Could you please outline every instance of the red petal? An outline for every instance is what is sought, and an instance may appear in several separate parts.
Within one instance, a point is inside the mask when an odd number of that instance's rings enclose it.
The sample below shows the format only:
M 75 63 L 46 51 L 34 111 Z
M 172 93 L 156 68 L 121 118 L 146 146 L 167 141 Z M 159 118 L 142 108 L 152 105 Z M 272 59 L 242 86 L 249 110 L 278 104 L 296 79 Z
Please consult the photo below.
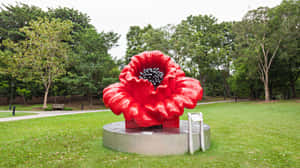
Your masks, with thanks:
M 124 116 L 126 120 L 130 120 L 138 115 L 139 115 L 139 114 L 141 110 L 140 106 L 136 103 L 132 103 L 128 109 L 128 112 L 123 114 L 125 115 Z
M 155 125 L 159 125 L 162 124 L 160 121 L 156 120 L 157 119 L 151 116 L 144 110 L 141 110 L 140 108 L 138 116 L 134 118 L 135 122 L 140 126 L 143 127 L 147 127 Z
M 123 113 L 127 113 L 128 109 L 129 106 L 132 101 L 131 97 L 125 92 L 124 91 L 124 85 L 120 83 L 115 83 L 117 84 L 113 84 L 104 89 L 103 94 L 103 100 L 106 106 L 107 106 L 117 115 L 118 115 L 123 112 Z
M 173 100 L 167 99 L 166 98 L 165 105 L 165 106 L 167 110 L 169 115 L 168 117 L 171 118 L 175 116 L 179 116 L 180 112 L 181 113 L 183 112 L 181 111 L 180 110 L 174 102 Z
M 163 118 L 168 118 L 168 116 L 169 116 L 165 106 L 164 103 L 165 102 L 159 101 L 156 106 L 155 109 L 160 113 Z
M 176 78 L 176 88 L 177 86 L 176 92 L 181 94 L 182 95 L 186 97 L 189 97 L 195 104 L 202 96 L 202 89 L 199 81 L 195 79 L 186 77 Z
M 110 85 L 103 90 L 103 100 L 105 105 L 109 105 L 109 99 L 115 94 L 119 92 L 122 92 L 123 86 L 124 88 L 124 85 L 120 83 L 117 83 Z
M 173 96 L 173 100 L 181 107 L 181 106 L 189 108 L 194 108 L 196 105 L 190 98 L 182 95 L 177 95 L 177 94 Z
M 137 57 L 133 57 L 132 56 L 131 61 L 129 64 L 130 67 L 134 69 L 135 74 L 133 75 L 138 76 L 139 76 L 139 72 L 141 72 L 143 67 L 142 67 L 141 63 Z

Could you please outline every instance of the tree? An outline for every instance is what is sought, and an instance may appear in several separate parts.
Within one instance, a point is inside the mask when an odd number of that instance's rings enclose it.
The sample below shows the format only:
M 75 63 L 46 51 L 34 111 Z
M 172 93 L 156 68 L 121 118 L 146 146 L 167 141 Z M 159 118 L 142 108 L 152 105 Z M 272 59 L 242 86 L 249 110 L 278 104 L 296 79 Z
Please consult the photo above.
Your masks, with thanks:
M 241 97 L 245 97 L 249 98 L 256 99 L 260 98 L 261 90 L 263 91 L 263 89 L 260 84 L 261 82 L 259 77 L 257 74 L 258 69 L 257 68 L 257 63 L 256 61 L 252 59 L 248 59 L 248 57 L 243 55 L 244 54 L 248 54 L 248 48 L 242 48 L 234 51 L 233 56 L 233 62 L 231 67 L 232 71 L 232 74 L 230 78 L 229 77 L 229 82 L 232 90 L 235 96 Z
M 215 39 L 215 47 L 212 51 L 212 63 L 219 73 L 221 73 L 223 86 L 223 91 L 224 99 L 229 96 L 231 95 L 230 89 L 229 85 L 227 81 L 230 76 L 230 65 L 232 62 L 232 58 L 234 51 L 235 46 L 234 39 L 234 35 L 232 32 L 232 27 L 233 23 L 229 22 L 223 22 L 217 25 L 216 33 L 217 39 L 216 41 Z
M 270 100 L 269 85 L 269 72 L 273 61 L 278 52 L 279 47 L 282 41 L 283 37 L 281 29 L 273 29 L 272 24 L 274 25 L 274 18 L 270 17 L 269 8 L 265 7 L 261 7 L 257 9 L 250 11 L 246 14 L 241 22 L 235 25 L 235 31 L 237 34 L 237 40 L 240 47 L 246 47 L 248 48 L 246 56 L 250 59 L 254 59 L 257 64 L 259 74 L 260 78 L 264 85 L 265 95 L 265 100 L 268 101 Z
M 0 17 L 0 44 L 3 40 L 8 39 L 10 39 L 16 42 L 16 41 L 23 40 L 25 39 L 25 35 L 24 33 L 19 31 L 19 29 L 25 26 L 28 26 L 30 21 L 33 20 L 37 20 L 38 17 L 44 17 L 46 16 L 46 12 L 42 11 L 42 9 L 38 7 L 34 6 L 29 6 L 25 4 L 21 3 L 21 4 L 15 6 L 11 5 L 5 5 L 1 8 Z
M 59 18 L 64 21 L 64 20 L 68 20 L 72 21 L 73 25 L 73 28 L 72 33 L 79 32 L 80 32 L 87 28 L 93 28 L 93 25 L 90 24 L 91 19 L 90 18 L 88 15 L 77 10 L 68 8 L 67 7 L 61 8 L 61 7 L 59 8 L 49 8 L 48 11 L 49 18 Z
M 152 29 L 152 27 L 153 26 L 149 25 L 148 26 L 144 28 L 140 28 L 139 26 L 131 26 L 129 30 L 129 31 L 126 36 L 127 40 L 127 46 L 125 58 L 125 62 L 127 65 L 130 61 L 130 58 L 133 56 L 142 52 L 145 51 L 145 44 L 143 37 L 143 33 L 144 33 L 150 29 Z
M 43 108 L 47 108 L 47 99 L 50 87 L 51 87 L 53 80 L 65 73 L 65 63 L 67 62 L 68 52 L 68 44 L 65 42 L 71 40 L 70 32 L 72 29 L 72 21 L 62 21 L 58 19 L 39 18 L 37 21 L 31 21 L 28 26 L 26 26 L 20 29 L 21 32 L 25 33 L 26 39 L 18 42 L 14 42 L 10 40 L 3 41 L 4 46 L 10 49 L 10 51 L 6 51 L 6 55 L 3 59 L 8 67 L 1 69 L 3 71 L 12 72 L 12 75 L 22 80 L 26 81 L 30 81 L 34 80 L 39 81 L 43 84 L 45 90 L 44 95 Z
M 219 73 L 223 74 L 223 92 L 228 93 L 223 96 L 230 95 L 229 87 L 226 80 L 229 76 L 230 54 L 233 48 L 232 45 L 231 28 L 229 23 L 218 24 L 217 19 L 212 16 L 204 15 L 200 15 L 196 16 L 190 16 L 188 17 L 176 26 L 171 42 L 173 44 L 172 53 L 175 53 L 171 56 L 182 66 L 186 73 L 200 80 L 201 84 L 205 86 L 205 95 L 207 90 L 212 90 L 206 86 L 214 86 L 214 84 L 208 84 L 217 80 L 208 79 L 208 75 L 213 73 Z M 213 76 L 219 76 L 218 74 L 214 74 Z M 217 71 L 215 70 L 220 69 Z
M 16 91 L 17 93 L 18 94 L 23 97 L 23 101 L 25 105 L 27 100 L 31 95 L 31 94 L 30 90 L 26 89 L 27 88 L 22 88 L 18 87 Z
M 300 45 L 300 17 L 299 19 L 300 11 L 300 1 L 294 0 L 284 0 L 281 4 L 271 10 L 271 15 L 274 19 L 273 29 L 280 30 L 284 37 L 282 40 L 279 50 L 280 56 L 279 54 L 280 63 L 285 64 L 280 67 L 280 70 L 285 72 L 287 77 L 288 77 L 287 81 L 287 85 L 291 88 L 292 92 L 292 97 L 296 99 L 296 82 L 300 75 L 300 49 L 299 51 Z
M 1 44 L 3 40 L 9 39 L 15 42 L 17 42 L 20 40 L 24 40 L 26 36 L 25 35 L 24 33 L 19 30 L 21 28 L 25 26 L 28 26 L 30 21 L 32 20 L 36 20 L 38 17 L 42 17 L 46 16 L 46 12 L 42 11 L 42 9 L 35 6 L 31 6 L 21 3 L 14 6 L 12 5 L 2 5 L 0 13 L 0 44 Z M 6 92 L 4 92 L 9 99 L 9 103 L 11 104 L 14 96 L 16 85 L 18 85 L 20 81 L 18 81 L 12 77 L 10 73 L 5 73 L 7 74 L 1 74 L 8 80 L 9 88 Z M 5 47 L 0 45 L 0 52 L 4 51 Z M 0 62 L 0 66 L 4 66 L 5 68 L 4 62 L 3 64 L 1 59 Z
M 67 76 L 63 78 L 63 81 L 73 86 L 73 94 L 76 93 L 82 95 L 86 94 L 89 98 L 91 105 L 92 103 L 92 96 L 100 94 L 100 93 L 105 86 L 107 86 L 107 80 L 112 79 L 111 83 L 117 81 L 119 72 L 118 68 L 107 51 L 115 46 L 119 38 L 118 34 L 111 32 L 105 33 L 103 32 L 99 33 L 93 28 L 86 28 L 81 32 L 76 34 L 78 40 L 74 44 L 74 49 L 70 58 L 69 67 L 73 69 L 69 71 Z M 117 72 L 113 72 L 116 70 L 117 68 Z
M 75 43 L 76 41 L 80 40 L 78 34 L 84 31 L 88 28 L 94 28 L 94 26 L 90 24 L 91 19 L 90 18 L 88 15 L 77 10 L 68 8 L 66 7 L 62 8 L 61 7 L 57 8 L 48 8 L 48 12 L 47 13 L 49 18 L 53 18 L 60 19 L 63 21 L 67 20 L 71 21 L 73 25 L 72 29 L 71 34 L 73 40 L 67 42 L 69 43 L 72 50 L 74 49 Z

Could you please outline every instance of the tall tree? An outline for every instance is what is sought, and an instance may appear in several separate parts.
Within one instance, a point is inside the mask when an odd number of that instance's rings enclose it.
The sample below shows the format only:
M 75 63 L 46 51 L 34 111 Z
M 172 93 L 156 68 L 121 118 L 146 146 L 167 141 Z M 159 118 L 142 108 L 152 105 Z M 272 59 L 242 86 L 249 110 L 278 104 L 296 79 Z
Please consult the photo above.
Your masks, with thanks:
M 99 95 L 102 89 L 108 84 L 107 82 L 110 78 L 113 82 L 117 81 L 118 77 L 114 72 L 119 73 L 118 68 L 115 64 L 112 58 L 108 52 L 111 48 L 115 46 L 119 38 L 118 34 L 111 32 L 105 33 L 103 32 L 99 33 L 93 28 L 85 28 L 83 32 L 77 33 L 77 40 L 74 44 L 74 49 L 71 56 L 71 60 L 69 65 L 74 69 L 70 70 L 67 76 L 63 78 L 64 82 L 68 84 L 73 86 L 75 93 L 88 96 L 91 104 L 92 104 L 92 95 Z
M 260 78 L 264 85 L 265 95 L 265 100 L 268 101 L 270 100 L 269 83 L 269 74 L 272 63 L 275 57 L 278 53 L 278 50 L 283 38 L 282 34 L 281 29 L 275 29 L 272 26 L 274 19 L 270 15 L 269 8 L 265 7 L 260 7 L 260 8 L 248 12 L 240 23 L 236 24 L 235 31 L 237 34 L 237 40 L 241 47 L 248 47 L 248 52 L 247 56 L 251 59 L 256 60 L 259 74 Z
M 47 15 L 46 11 L 45 13 L 41 8 L 35 6 L 31 6 L 21 3 L 14 6 L 12 5 L 6 5 L 2 4 L 2 6 L 0 10 L 0 44 L 1 44 L 3 40 L 9 39 L 15 41 L 13 42 L 17 42 L 20 40 L 24 40 L 26 37 L 24 33 L 19 30 L 21 28 L 25 26 L 28 26 L 31 20 L 35 20 L 39 17 L 43 17 Z M 19 84 L 20 81 L 17 80 L 12 77 L 10 73 L 3 74 L 3 76 L 8 80 L 9 88 L 7 91 L 5 96 L 9 97 L 9 101 L 7 101 L 11 104 L 13 100 L 14 94 L 15 92 L 16 94 L 16 88 L 15 86 Z M 0 45 L 0 52 L 4 51 L 5 47 Z M 0 66 L 5 63 L 3 63 L 1 59 L 0 62 Z M 5 67 L 5 65 L 2 66 Z
M 281 4 L 271 10 L 271 15 L 274 19 L 273 28 L 279 30 L 284 35 L 279 51 L 280 54 L 279 57 L 281 63 L 285 64 L 279 68 L 285 72 L 287 77 L 288 77 L 287 82 L 292 91 L 292 97 L 296 98 L 296 82 L 300 75 L 300 25 L 300 0 L 284 0 Z
M 130 61 L 130 58 L 135 55 L 147 50 L 147 44 L 144 37 L 145 33 L 150 30 L 153 30 L 153 27 L 150 25 L 145 26 L 147 27 L 142 28 L 138 26 L 131 26 L 126 36 L 127 40 L 127 46 L 125 58 L 125 62 L 127 65 Z
M 66 7 L 62 8 L 61 7 L 59 8 L 49 8 L 47 12 L 50 18 L 59 18 L 62 20 L 68 20 L 72 21 L 73 25 L 73 28 L 72 33 L 78 32 L 82 31 L 87 28 L 91 28 L 93 27 L 90 23 L 91 20 L 89 16 L 88 15 L 77 10 L 71 8 L 71 9 Z
M 217 23 L 217 19 L 212 16 L 204 15 L 199 15 L 197 16 L 189 16 L 178 25 L 177 25 L 174 33 L 172 37 L 173 48 L 174 52 L 174 59 L 177 60 L 187 73 L 200 80 L 203 85 L 209 86 L 208 82 L 213 80 L 207 81 L 208 75 L 212 73 L 224 64 L 229 65 L 229 51 L 227 50 L 231 49 L 229 44 L 227 45 L 229 41 L 227 35 L 228 31 L 224 23 L 222 26 Z M 226 79 L 222 81 L 226 84 Z M 218 72 L 224 72 L 223 69 Z M 223 59 L 220 59 L 219 59 L 222 55 Z M 207 87 L 204 87 L 206 92 Z M 224 59 L 228 59 L 226 62 Z
M 7 53 L 3 59 L 6 63 L 7 67 L 0 70 L 5 71 L 12 72 L 12 75 L 16 77 L 21 80 L 30 81 L 34 80 L 41 81 L 45 89 L 44 94 L 43 108 L 47 108 L 47 99 L 50 88 L 54 79 L 65 73 L 65 62 L 67 61 L 68 53 L 68 44 L 65 42 L 71 40 L 70 32 L 72 29 L 72 21 L 62 21 L 59 19 L 54 19 L 40 18 L 36 21 L 31 21 L 28 26 L 26 26 L 19 31 L 24 32 L 27 38 L 16 43 L 10 40 L 3 41 L 3 45 L 12 51 L 5 51 Z
M 16 41 L 25 39 L 25 37 L 26 37 L 24 33 L 19 31 L 19 29 L 25 26 L 28 26 L 30 21 L 33 20 L 37 20 L 38 17 L 43 17 L 47 15 L 46 11 L 45 13 L 41 8 L 34 6 L 30 6 L 22 3 L 15 6 L 11 5 L 3 5 L 3 7 L 1 7 L 0 16 L 0 43 L 4 40 L 6 39 L 10 39 L 16 42 Z

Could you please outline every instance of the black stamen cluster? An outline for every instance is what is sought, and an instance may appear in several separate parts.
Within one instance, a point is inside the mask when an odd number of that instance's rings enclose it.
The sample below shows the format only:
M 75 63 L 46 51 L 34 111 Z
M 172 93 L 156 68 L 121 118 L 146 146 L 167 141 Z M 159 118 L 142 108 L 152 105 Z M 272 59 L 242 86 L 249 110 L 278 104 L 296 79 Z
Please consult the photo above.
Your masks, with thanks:
M 163 79 L 164 73 L 159 70 L 159 68 L 147 68 L 142 71 L 144 72 L 140 72 L 140 74 L 139 78 L 141 79 L 145 79 L 151 82 L 155 87 L 155 88 L 160 84 Z

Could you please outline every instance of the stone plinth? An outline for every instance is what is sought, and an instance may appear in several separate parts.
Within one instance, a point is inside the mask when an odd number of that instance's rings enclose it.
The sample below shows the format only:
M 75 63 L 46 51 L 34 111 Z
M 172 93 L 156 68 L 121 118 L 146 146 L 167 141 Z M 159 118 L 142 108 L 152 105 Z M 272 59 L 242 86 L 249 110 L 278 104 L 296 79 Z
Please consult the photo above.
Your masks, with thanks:
M 147 155 L 174 155 L 183 154 L 188 152 L 188 121 L 182 120 L 180 122 L 180 128 L 145 128 L 125 129 L 125 122 L 117 122 L 105 125 L 103 128 L 103 144 L 104 146 L 118 151 L 125 152 L 142 154 Z M 193 149 L 196 150 L 200 149 L 200 131 L 198 123 L 194 122 L 192 130 L 193 130 Z M 207 150 L 210 146 L 210 128 L 208 125 L 204 124 L 205 147 Z

